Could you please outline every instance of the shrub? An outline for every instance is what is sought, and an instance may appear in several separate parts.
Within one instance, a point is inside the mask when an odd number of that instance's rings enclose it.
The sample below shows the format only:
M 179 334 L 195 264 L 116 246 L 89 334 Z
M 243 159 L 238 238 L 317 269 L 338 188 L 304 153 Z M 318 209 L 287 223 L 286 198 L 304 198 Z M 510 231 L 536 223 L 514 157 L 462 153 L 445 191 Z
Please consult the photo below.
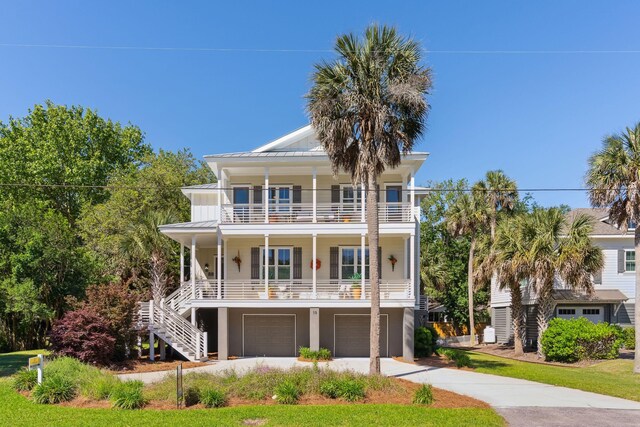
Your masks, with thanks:
M 111 334 L 108 323 L 100 316 L 86 309 L 67 312 L 59 321 L 54 324 L 50 336 L 52 348 L 56 354 L 74 357 L 86 363 L 105 365 L 109 363 L 114 352 L 115 339 Z
M 16 373 L 13 377 L 12 386 L 14 390 L 19 391 L 29 391 L 33 389 L 37 384 L 37 370 L 30 370 L 23 368 Z
M 143 383 L 140 381 L 127 381 L 120 383 L 120 385 L 114 389 L 111 395 L 112 405 L 115 408 L 132 410 L 141 408 L 146 404 L 146 400 L 143 395 Z
M 338 381 L 334 380 L 328 380 L 320 384 L 320 394 L 326 397 L 333 399 L 337 398 L 339 395 L 339 388 Z
M 434 400 L 431 385 L 427 384 L 423 384 L 414 394 L 413 403 L 421 405 L 431 405 Z
M 299 356 L 304 359 L 309 360 L 315 361 L 322 360 L 331 360 L 332 356 L 331 351 L 325 348 L 321 348 L 316 351 L 312 350 L 308 347 L 299 347 Z
M 345 378 L 343 379 L 332 379 L 324 381 L 320 386 L 320 392 L 323 396 L 328 397 L 333 399 L 337 398 L 341 398 L 347 401 L 351 402 L 360 400 L 364 398 L 366 394 L 363 382 L 353 379 Z
M 624 328 L 622 331 L 622 337 L 624 348 L 630 350 L 635 350 L 635 328 L 631 327 L 629 328 Z
M 196 387 L 189 387 L 185 389 L 183 397 L 183 401 L 186 407 L 191 406 L 198 404 L 199 402 L 200 404 L 200 397 L 201 391 Z
M 104 374 L 99 376 L 87 383 L 83 383 L 81 386 L 81 394 L 95 400 L 106 400 L 110 399 L 115 390 L 119 387 L 121 382 L 117 377 L 109 374 Z
M 80 394 L 89 398 L 99 400 L 107 399 L 110 395 L 113 388 L 117 387 L 120 382 L 115 376 L 107 372 L 102 371 L 94 366 L 85 364 L 76 359 L 69 357 L 59 357 L 50 361 L 45 365 L 44 372 L 44 377 L 55 376 L 60 376 L 67 379 L 72 382 Z
M 59 375 L 52 375 L 54 376 L 45 377 L 42 383 L 34 387 L 32 393 L 32 397 L 35 402 L 41 404 L 55 404 L 72 400 L 76 395 L 76 388 L 72 381 Z
M 113 358 L 115 360 L 123 360 L 131 356 L 131 349 L 135 344 L 137 333 L 134 322 L 137 310 L 138 295 L 130 290 L 126 283 L 121 282 L 119 283 L 114 283 L 89 286 L 86 291 L 86 302 L 81 306 L 105 319 L 111 335 L 115 340 Z
M 414 334 L 414 341 L 415 357 L 429 357 L 432 355 L 436 348 L 437 333 L 431 328 L 422 326 L 415 329 Z
M 299 398 L 300 392 L 297 386 L 290 380 L 285 380 L 277 385 L 274 391 L 275 393 L 274 398 L 278 403 L 283 404 L 296 404 Z
M 211 388 L 207 388 L 202 391 L 199 396 L 200 402 L 204 404 L 208 408 L 219 408 L 227 405 L 227 399 L 225 393 L 219 390 Z
M 464 352 L 456 349 L 446 348 L 447 349 L 442 349 L 438 352 L 448 360 L 453 361 L 457 368 L 466 367 L 471 366 L 471 361 L 469 356 Z
M 566 319 L 556 318 L 551 321 L 548 328 L 543 334 L 541 344 L 546 360 L 572 363 L 584 359 L 611 359 L 617 357 L 622 341 L 620 329 L 607 323 L 601 323 L 595 324 L 584 317 L 574 319 Z

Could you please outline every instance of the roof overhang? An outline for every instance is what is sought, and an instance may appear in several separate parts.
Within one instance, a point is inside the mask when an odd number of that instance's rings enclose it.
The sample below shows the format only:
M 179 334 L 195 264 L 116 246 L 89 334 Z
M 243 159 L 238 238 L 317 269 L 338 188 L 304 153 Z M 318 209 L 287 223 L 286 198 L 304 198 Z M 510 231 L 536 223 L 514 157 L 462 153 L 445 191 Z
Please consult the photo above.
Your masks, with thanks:
M 620 303 L 629 299 L 618 289 L 599 289 L 590 294 L 569 290 L 554 290 L 552 296 L 552 297 L 556 303 Z

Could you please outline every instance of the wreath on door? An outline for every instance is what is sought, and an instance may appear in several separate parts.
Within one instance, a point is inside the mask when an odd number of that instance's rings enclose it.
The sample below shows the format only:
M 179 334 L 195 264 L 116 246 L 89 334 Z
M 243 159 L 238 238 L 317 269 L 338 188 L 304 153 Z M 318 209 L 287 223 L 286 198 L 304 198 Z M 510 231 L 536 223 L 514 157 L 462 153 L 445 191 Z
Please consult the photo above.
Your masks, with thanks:
M 315 262 L 315 270 L 319 270 L 321 267 L 321 261 L 318 259 L 316 259 Z M 310 268 L 313 269 L 314 269 L 314 262 L 312 259 L 310 262 Z

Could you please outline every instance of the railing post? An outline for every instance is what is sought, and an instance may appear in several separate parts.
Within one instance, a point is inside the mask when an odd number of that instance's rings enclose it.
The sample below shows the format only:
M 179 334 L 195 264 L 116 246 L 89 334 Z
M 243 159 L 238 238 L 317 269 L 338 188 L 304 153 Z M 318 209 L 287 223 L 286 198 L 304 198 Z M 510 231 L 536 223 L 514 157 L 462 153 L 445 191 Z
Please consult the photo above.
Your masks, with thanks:
M 200 360 L 200 348 L 201 336 L 200 332 L 198 332 L 196 333 L 196 337 L 195 356 L 196 360 Z
M 203 349 L 204 353 L 203 355 L 204 357 L 208 357 L 208 334 L 207 332 L 203 332 Z
M 316 263 L 317 255 L 317 234 L 313 232 L 312 239 L 312 295 L 312 299 L 317 299 L 317 267 Z M 315 215 L 315 205 L 314 207 L 314 217 Z
M 192 299 L 196 299 L 196 266 L 197 262 L 196 257 L 196 237 L 193 235 L 191 245 L 191 270 L 190 274 L 192 291 Z
M 178 286 L 182 286 L 184 283 L 184 246 L 181 242 L 180 245 L 180 285 Z
M 153 325 L 154 321 L 154 301 L 152 298 L 149 302 L 149 323 L 150 327 Z
M 160 302 L 160 309 L 161 307 L 160 314 L 160 322 L 159 322 L 161 325 L 165 323 L 164 314 L 164 304 L 165 300 L 163 297 Z

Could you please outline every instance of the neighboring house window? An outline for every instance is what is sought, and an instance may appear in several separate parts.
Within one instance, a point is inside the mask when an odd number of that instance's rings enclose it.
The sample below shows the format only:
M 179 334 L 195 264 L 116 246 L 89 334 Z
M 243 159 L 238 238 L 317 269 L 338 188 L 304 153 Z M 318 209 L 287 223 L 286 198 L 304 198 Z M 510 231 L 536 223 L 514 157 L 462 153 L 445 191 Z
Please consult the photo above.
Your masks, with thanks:
M 362 202 L 362 193 L 359 187 L 355 188 L 351 186 L 343 186 L 341 193 L 341 203 L 344 210 L 349 211 L 355 211 Z
M 429 312 L 428 315 L 428 322 L 446 322 L 445 317 L 445 313 L 441 312 Z
M 269 248 L 268 255 L 268 270 L 269 280 L 278 281 L 291 281 L 291 248 Z M 260 278 L 264 280 L 264 272 L 265 252 L 264 248 L 261 248 L 262 255 L 260 273 Z
M 275 187 L 269 189 L 269 210 L 272 212 L 291 212 L 291 187 Z
M 628 228 L 628 230 L 635 230 L 636 226 L 636 222 L 630 219 L 627 224 Z
M 341 257 L 340 280 L 349 280 L 356 273 L 362 273 L 361 256 L 361 248 L 349 247 L 343 247 L 341 250 Z M 365 249 L 365 279 L 369 279 L 369 249 Z
M 582 312 L 583 315 L 599 315 L 600 313 L 600 309 L 583 309 Z
M 635 272 L 635 251 L 631 250 L 627 251 L 625 251 L 625 272 Z
M 572 309 L 564 308 L 559 308 L 558 311 L 558 315 L 575 315 L 575 309 L 571 308 Z

